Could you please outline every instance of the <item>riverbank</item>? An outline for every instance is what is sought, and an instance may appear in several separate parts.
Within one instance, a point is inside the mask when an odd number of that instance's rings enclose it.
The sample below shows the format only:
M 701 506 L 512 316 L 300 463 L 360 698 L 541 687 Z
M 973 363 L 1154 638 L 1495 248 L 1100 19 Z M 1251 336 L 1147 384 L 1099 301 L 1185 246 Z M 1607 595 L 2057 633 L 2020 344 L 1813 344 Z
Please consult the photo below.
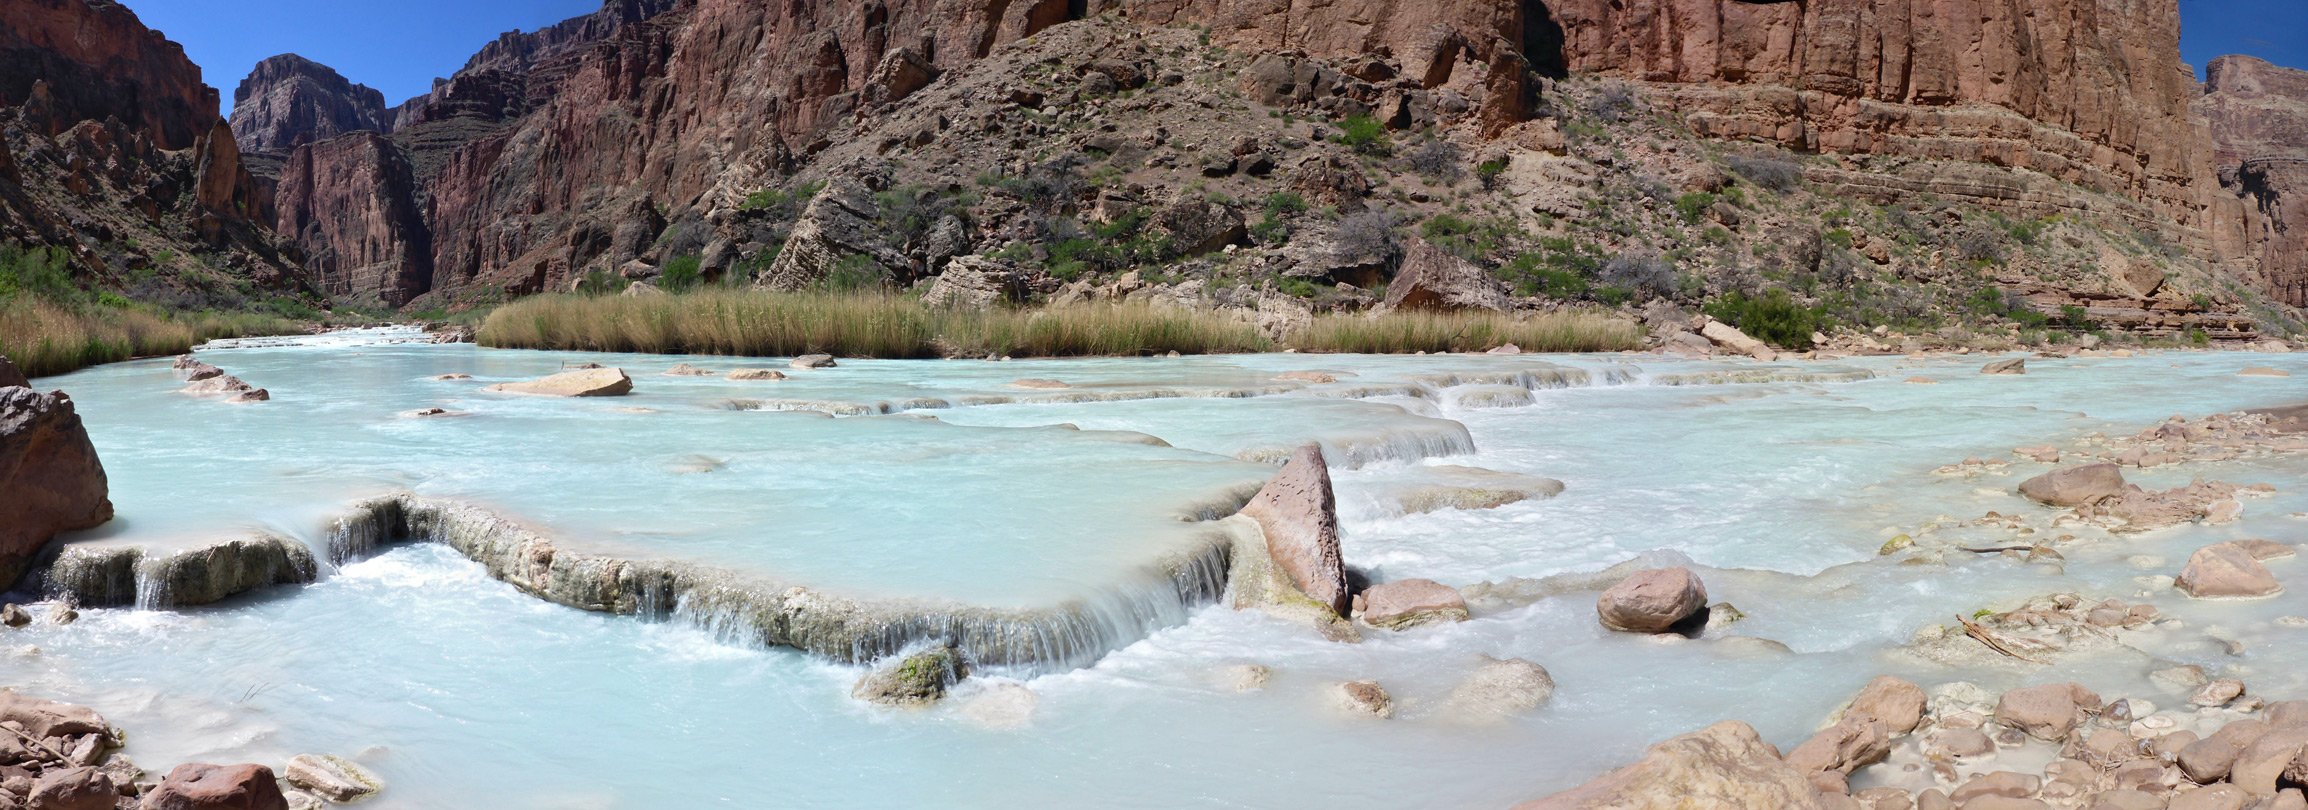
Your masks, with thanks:
M 1281 351 L 1399 353 L 1487 350 L 1510 344 L 1528 352 L 1593 352 L 1639 348 L 1644 330 L 1630 319 L 1596 310 L 1525 314 L 1403 312 L 1373 316 L 1330 314 L 1263 320 L 1255 314 L 1136 304 L 1088 304 L 1030 309 L 935 308 L 898 294 L 833 294 L 711 290 L 691 293 L 626 296 L 544 295 L 522 299 L 492 312 L 477 334 L 479 344 L 502 348 L 779 357 L 815 353 L 861 358 L 1144 356 L 1156 354 L 1227 354 Z
M 98 304 L 77 306 L 29 296 L 0 300 L 0 354 L 9 358 L 31 377 L 61 374 L 90 366 L 135 358 L 180 354 L 203 342 L 224 338 L 300 334 L 313 331 L 310 325 L 278 316 L 243 312 L 174 313 L 122 302 L 117 307 Z

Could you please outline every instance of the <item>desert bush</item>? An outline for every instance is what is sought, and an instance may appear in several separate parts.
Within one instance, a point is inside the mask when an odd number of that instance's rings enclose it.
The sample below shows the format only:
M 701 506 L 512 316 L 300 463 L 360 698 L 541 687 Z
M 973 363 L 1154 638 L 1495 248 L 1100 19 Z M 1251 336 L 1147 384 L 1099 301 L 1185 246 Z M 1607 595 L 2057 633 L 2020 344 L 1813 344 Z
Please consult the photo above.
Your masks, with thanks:
M 1803 177 L 1800 165 L 1790 157 L 1775 153 L 1742 153 L 1731 155 L 1727 160 L 1727 165 L 1733 173 L 1760 187 L 1783 193 L 1799 187 Z
M 1760 297 L 1734 291 L 1703 307 L 1703 312 L 1716 319 L 1730 324 L 1750 336 L 1781 348 L 1795 350 L 1808 349 L 1812 344 L 1811 335 L 1827 326 L 1825 314 L 1818 309 L 1801 304 L 1784 290 L 1773 288 Z
M 1382 156 L 1392 153 L 1392 144 L 1384 125 L 1372 117 L 1365 115 L 1348 116 L 1339 124 L 1340 133 L 1334 140 L 1360 154 Z
M 1621 254 L 1604 265 L 1599 274 L 1599 280 L 1608 285 L 1629 290 L 1646 291 L 1654 295 L 1672 295 L 1679 287 L 1673 266 L 1658 255 L 1642 253 L 1638 254 Z
M 1405 156 L 1405 162 L 1410 169 L 1429 181 L 1447 185 L 1456 183 L 1464 177 L 1465 151 L 1452 142 L 1438 138 L 1430 138 L 1412 149 Z

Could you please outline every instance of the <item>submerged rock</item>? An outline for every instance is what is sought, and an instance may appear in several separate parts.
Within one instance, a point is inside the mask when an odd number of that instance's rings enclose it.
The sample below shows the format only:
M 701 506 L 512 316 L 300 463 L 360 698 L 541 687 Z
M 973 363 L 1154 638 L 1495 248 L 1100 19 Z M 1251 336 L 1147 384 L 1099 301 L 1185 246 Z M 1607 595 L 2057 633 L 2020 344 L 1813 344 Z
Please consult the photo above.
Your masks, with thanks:
M 1484 664 L 1451 692 L 1445 705 L 1448 709 L 1463 716 L 1479 718 L 1498 718 L 1530 711 L 1544 704 L 1555 693 L 1556 685 L 1543 665 L 1520 658 L 1496 659 L 1485 655 Z
M 809 354 L 796 357 L 788 363 L 790 367 L 801 369 L 814 369 L 835 367 L 837 363 L 831 355 L 825 354 Z
M 1417 470 L 1427 481 L 1401 490 L 1400 501 L 1404 514 L 1426 513 L 1443 509 L 1488 509 L 1529 500 L 1552 498 L 1565 490 L 1562 481 L 1532 475 L 1453 465 L 1437 465 Z
M 1005 729 L 1023 726 L 1029 721 L 1038 704 L 1038 696 L 1031 690 L 1019 683 L 1001 682 L 992 685 L 963 705 L 961 711 L 964 716 L 987 727 Z
M 1428 624 L 1465 621 L 1470 618 L 1465 601 L 1457 590 L 1428 579 L 1409 579 L 1375 585 L 1364 592 L 1359 599 L 1363 606 L 1359 616 L 1365 623 L 1377 627 L 1398 631 Z
M 1047 390 L 1068 389 L 1073 387 L 1069 384 L 1055 379 L 1035 378 L 1027 378 L 1014 381 L 1008 384 L 1010 387 Z
M 2023 481 L 2018 488 L 2021 495 L 2050 506 L 2069 507 L 2091 504 L 2106 498 L 2117 497 L 2124 493 L 2125 482 L 2118 464 L 2102 462 L 2054 470 Z
M 1385 718 L 1391 717 L 1395 711 L 1392 696 L 1373 680 L 1356 680 L 1334 684 L 1330 691 L 1330 702 L 1335 709 L 1351 715 Z
M 2011 358 L 1991 362 L 1983 366 L 1980 373 L 1990 375 L 2022 375 L 2026 374 L 2025 365 L 2025 358 Z
M 1236 664 L 1221 668 L 1218 673 L 1218 680 L 1221 686 L 1235 692 L 1249 692 L 1263 689 L 1270 680 L 1273 674 L 1271 668 L 1257 664 Z
M 663 373 L 668 376 L 712 376 L 714 372 L 683 362 Z
M 2273 596 L 2283 592 L 2283 587 L 2246 545 L 2230 541 L 2203 547 L 2192 554 L 2186 567 L 2175 580 L 2175 586 L 2192 597 L 2200 599 L 2252 599 Z
M 282 774 L 283 780 L 293 786 L 313 793 L 333 802 L 349 802 L 375 795 L 383 789 L 383 781 L 358 765 L 344 758 L 322 754 L 301 754 L 289 760 Z
M 115 512 L 108 496 L 108 478 L 71 399 L 61 392 L 40 393 L 24 386 L 0 387 L 0 589 L 15 582 L 31 559 L 57 534 L 93 528 L 110 520 Z
M 19 605 L 12 603 L 0 605 L 0 624 L 13 628 L 20 628 L 30 625 L 33 620 L 31 615 Z
M 224 375 L 199 380 L 181 389 L 180 393 L 196 396 L 224 396 L 252 390 L 252 386 L 234 376 Z
M 591 368 L 564 372 L 533 380 L 492 385 L 482 389 L 488 391 L 545 396 L 577 397 L 618 396 L 630 393 L 633 387 L 631 379 L 619 368 Z
M 269 401 L 271 397 L 268 389 L 256 388 L 247 391 L 243 391 L 226 398 L 223 402 L 237 404 Z
M 1685 567 L 1641 570 L 1603 592 L 1597 602 L 1598 617 L 1604 626 L 1613 630 L 1650 633 L 1664 632 L 1700 612 L 1707 604 L 1707 591 L 1699 578 Z
M 247 764 L 231 766 L 191 763 L 174 768 L 159 785 L 146 794 L 141 805 L 142 810 L 287 810 L 288 804 L 271 769 L 263 765 Z
M 1694 733 L 1678 736 L 1651 746 L 1642 761 L 1613 771 L 1576 788 L 1515 806 L 1514 810 L 1686 810 L 1693 807 L 1711 810 L 1828 810 L 1806 775 L 1786 763 L 1748 724 L 1729 720 Z
M 936 702 L 944 697 L 950 687 L 969 675 L 969 666 L 959 651 L 950 646 L 940 646 L 908 655 L 865 676 L 853 687 L 852 697 L 874 703 L 895 706 L 920 706 Z
M 782 372 L 769 369 L 738 369 L 728 373 L 726 379 L 732 381 L 772 381 L 783 380 L 788 377 Z

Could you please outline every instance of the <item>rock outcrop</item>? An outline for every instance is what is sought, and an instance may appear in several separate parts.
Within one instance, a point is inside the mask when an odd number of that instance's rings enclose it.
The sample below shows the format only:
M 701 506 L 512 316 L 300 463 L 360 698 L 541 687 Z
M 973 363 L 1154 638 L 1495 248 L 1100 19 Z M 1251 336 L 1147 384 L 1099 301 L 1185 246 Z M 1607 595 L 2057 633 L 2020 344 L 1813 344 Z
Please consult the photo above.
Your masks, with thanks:
M 2282 592 L 2284 588 L 2245 543 L 2223 542 L 2201 548 L 2191 554 L 2187 565 L 2176 579 L 2175 585 L 2190 596 L 2201 599 L 2250 599 L 2274 596 Z
M 1655 744 L 1642 760 L 1609 773 L 1576 788 L 1515 806 L 1515 810 L 1668 810 L 1701 807 L 1729 810 L 1824 810 L 1827 806 L 1804 774 L 1780 759 L 1778 752 L 1760 738 L 1753 728 L 1738 721 L 1727 721 Z
M 306 248 L 305 269 L 316 286 L 333 297 L 355 298 L 372 296 L 385 305 L 399 307 L 432 288 L 432 254 L 413 168 L 398 145 L 376 132 L 354 132 L 300 147 L 288 159 L 276 181 L 276 230 Z
M 114 509 L 108 497 L 108 483 L 102 465 L 70 398 L 61 392 L 41 393 L 25 387 L 0 387 L 0 583 L 14 583 L 30 560 L 57 534 L 96 527 L 111 519 Z
M 2241 257 L 2244 279 L 2292 306 L 2308 306 L 2308 71 L 2279 67 L 2250 56 L 2222 56 L 2207 63 L 2203 95 L 2193 106 L 2208 121 L 2217 158 L 2217 177 L 2225 196 L 2214 209 L 2232 243 L 2221 245 L 2221 253 Z
M 375 89 L 350 82 L 334 70 L 294 54 L 282 54 L 259 61 L 235 91 L 230 120 L 237 144 L 244 153 L 284 152 L 304 142 L 324 140 L 355 131 L 389 132 L 392 122 L 383 95 Z
M 1509 297 L 1505 285 L 1488 273 L 1435 244 L 1421 241 L 1409 249 L 1395 278 L 1390 285 L 1384 307 L 1390 309 L 1455 311 L 1468 310 L 1502 310 L 1507 308 Z
M 859 680 L 852 690 L 852 696 L 860 700 L 891 706 L 923 706 L 943 699 L 951 686 L 969 675 L 969 665 L 960 652 L 952 647 L 940 645 L 902 657 L 874 670 Z
M 289 804 L 278 784 L 273 771 L 266 766 L 250 764 L 231 766 L 191 763 L 178 766 L 169 772 L 164 780 L 144 797 L 141 806 L 144 810 L 288 810 Z
M 2032 500 L 2051 506 L 2068 507 L 2085 505 L 2121 495 L 2125 492 L 2125 483 L 2120 467 L 2114 463 L 2095 463 L 2054 470 L 2023 481 L 2018 488 L 2019 493 Z

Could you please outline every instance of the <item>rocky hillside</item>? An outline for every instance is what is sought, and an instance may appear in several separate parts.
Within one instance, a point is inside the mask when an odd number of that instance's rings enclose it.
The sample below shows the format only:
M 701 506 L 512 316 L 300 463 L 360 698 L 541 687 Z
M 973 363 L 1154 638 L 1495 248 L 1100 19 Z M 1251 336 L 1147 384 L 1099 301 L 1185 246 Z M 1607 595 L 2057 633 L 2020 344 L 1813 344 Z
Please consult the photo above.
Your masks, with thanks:
M 2225 56 L 2208 64 L 2204 94 L 2193 106 L 2210 124 L 2214 139 L 2219 184 L 2231 198 L 2218 211 L 2221 216 L 2222 254 L 2236 258 L 2238 276 L 2294 307 L 2308 307 L 2308 72 L 2275 66 L 2253 57 Z
M 350 82 L 330 68 L 290 53 L 261 60 L 235 91 L 231 123 L 239 148 L 246 154 L 284 152 L 307 140 L 320 140 L 355 131 L 390 131 L 395 119 L 378 90 Z
M 170 304 L 192 307 L 235 307 L 304 290 L 299 251 L 270 231 L 269 200 L 244 167 L 232 131 L 217 113 L 219 98 L 179 47 L 146 27 L 125 6 L 81 0 L 25 0 L 0 6 L 0 239 L 12 246 L 61 246 L 84 283 Z

